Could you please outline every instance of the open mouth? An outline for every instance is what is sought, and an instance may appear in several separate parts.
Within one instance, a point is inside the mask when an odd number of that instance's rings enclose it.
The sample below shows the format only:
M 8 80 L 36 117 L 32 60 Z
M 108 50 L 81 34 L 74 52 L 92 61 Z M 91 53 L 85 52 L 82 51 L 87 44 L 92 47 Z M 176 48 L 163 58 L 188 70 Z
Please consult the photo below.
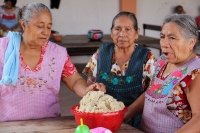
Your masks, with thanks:
M 167 58 L 168 58 L 173 54 L 168 52 L 167 52 L 163 52 L 164 56 Z

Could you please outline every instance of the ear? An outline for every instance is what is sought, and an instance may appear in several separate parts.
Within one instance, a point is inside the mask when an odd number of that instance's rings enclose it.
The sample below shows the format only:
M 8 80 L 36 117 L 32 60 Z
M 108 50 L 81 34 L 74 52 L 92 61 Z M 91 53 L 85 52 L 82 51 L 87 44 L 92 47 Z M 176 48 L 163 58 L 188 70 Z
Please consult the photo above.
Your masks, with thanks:
M 138 27 L 137 34 L 136 40 L 138 40 L 140 31 L 140 27 L 139 29 Z
M 139 27 L 137 32 L 139 36 L 140 30 L 140 28 Z
M 25 22 L 23 18 L 21 21 L 21 26 L 24 32 L 26 25 L 25 27 Z
M 191 51 L 194 47 L 196 43 L 196 40 L 197 39 L 193 38 L 189 40 L 190 49 Z
M 113 38 L 112 28 L 111 31 L 111 38 Z

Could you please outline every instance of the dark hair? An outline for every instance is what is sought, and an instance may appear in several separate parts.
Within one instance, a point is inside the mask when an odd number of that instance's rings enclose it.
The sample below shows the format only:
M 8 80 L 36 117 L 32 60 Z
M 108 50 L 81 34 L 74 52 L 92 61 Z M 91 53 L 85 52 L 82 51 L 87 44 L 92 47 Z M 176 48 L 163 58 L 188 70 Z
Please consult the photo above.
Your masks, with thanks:
M 51 13 L 48 7 L 45 5 L 41 3 L 35 2 L 33 2 L 26 5 L 27 6 L 22 7 L 19 13 L 19 18 L 21 19 L 19 20 L 24 19 L 25 24 L 27 25 L 30 19 L 35 17 L 38 13 L 45 11 L 49 12 L 51 16 Z
M 138 25 L 137 20 L 134 13 L 124 11 L 119 13 L 113 18 L 112 22 L 111 31 L 113 29 L 115 20 L 120 17 L 124 16 L 128 17 L 132 20 L 134 29 L 137 31 L 138 31 Z
M 183 14 L 185 14 L 185 10 L 184 12 L 183 6 L 179 5 L 177 5 L 174 9 L 174 13 Z M 180 10 L 181 9 L 183 10 Z
M 13 7 L 15 7 L 15 6 L 17 2 L 17 0 L 4 0 L 4 4 L 6 2 L 11 2 Z
M 163 25 L 167 23 L 171 23 L 169 22 L 175 23 L 178 27 L 179 25 L 179 28 L 182 34 L 185 38 L 189 40 L 189 39 L 194 38 L 198 39 L 198 33 L 199 35 L 197 25 L 194 18 L 188 15 L 184 14 L 173 14 L 168 16 L 167 16 L 164 21 Z

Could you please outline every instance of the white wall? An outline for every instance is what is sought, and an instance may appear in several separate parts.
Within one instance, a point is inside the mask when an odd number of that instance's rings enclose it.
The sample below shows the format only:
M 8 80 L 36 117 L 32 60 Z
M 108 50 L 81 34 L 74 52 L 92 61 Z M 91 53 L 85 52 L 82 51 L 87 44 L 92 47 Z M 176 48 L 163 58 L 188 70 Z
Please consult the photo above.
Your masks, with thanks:
M 159 25 L 161 26 L 163 21 L 166 16 L 172 14 L 175 6 L 180 5 L 182 5 L 187 14 L 193 16 L 191 17 L 196 17 L 200 14 L 199 10 L 200 6 L 200 0 L 137 0 L 137 14 L 138 24 L 141 29 L 140 34 L 143 34 L 142 24 L 144 23 L 149 24 Z M 145 33 L 147 35 L 153 37 L 159 38 L 159 32 L 155 31 L 146 30 Z
M 61 0 L 60 4 L 59 9 L 51 9 L 52 14 L 53 18 L 53 30 L 59 31 L 60 34 L 65 34 L 63 35 L 70 34 L 87 34 L 88 30 L 93 29 L 101 29 L 104 33 L 105 34 L 110 34 L 110 30 L 111 24 L 113 18 L 119 11 L 119 0 Z M 20 7 L 34 1 L 35 2 L 40 2 L 50 7 L 50 0 L 18 0 L 16 5 Z M 5 0 L 0 0 L 0 5 L 2 5 L 4 1 Z

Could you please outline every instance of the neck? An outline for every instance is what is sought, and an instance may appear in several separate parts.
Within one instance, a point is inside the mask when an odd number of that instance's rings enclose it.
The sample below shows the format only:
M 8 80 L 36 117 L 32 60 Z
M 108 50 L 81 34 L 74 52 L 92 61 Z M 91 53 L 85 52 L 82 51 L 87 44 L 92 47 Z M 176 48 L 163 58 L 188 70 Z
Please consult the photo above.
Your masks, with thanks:
M 134 45 L 136 44 L 132 45 L 128 47 L 124 48 L 120 48 L 116 46 L 115 47 L 115 53 L 119 54 L 117 55 L 122 55 L 122 56 L 126 55 L 130 55 L 131 53 L 131 56 L 134 51 L 136 46 Z
M 193 52 L 191 52 L 188 56 L 187 58 L 180 62 L 173 64 L 169 63 L 169 64 L 174 65 L 177 67 L 180 67 L 181 66 L 190 60 L 196 57 L 196 54 Z

